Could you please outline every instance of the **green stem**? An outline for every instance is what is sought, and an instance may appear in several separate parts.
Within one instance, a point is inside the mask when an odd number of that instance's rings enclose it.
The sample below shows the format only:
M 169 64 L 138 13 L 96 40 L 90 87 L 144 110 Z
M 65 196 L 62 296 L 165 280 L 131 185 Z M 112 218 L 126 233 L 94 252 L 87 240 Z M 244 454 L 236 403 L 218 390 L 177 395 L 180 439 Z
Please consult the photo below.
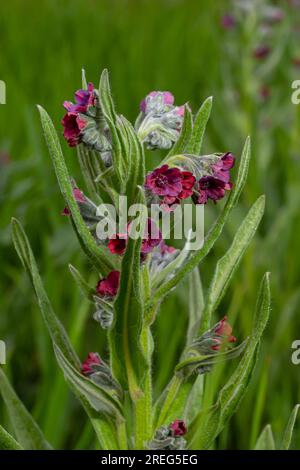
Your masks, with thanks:
M 145 448 L 152 435 L 152 387 L 151 366 L 152 344 L 152 335 L 149 327 L 144 327 L 141 336 L 141 342 L 142 348 L 147 359 L 148 365 L 145 379 L 142 390 L 143 390 L 143 395 L 135 403 L 135 449 L 141 450 Z
M 126 422 L 123 420 L 118 423 L 117 424 L 117 432 L 118 436 L 119 448 L 121 450 L 128 450 L 127 436 L 126 427 Z

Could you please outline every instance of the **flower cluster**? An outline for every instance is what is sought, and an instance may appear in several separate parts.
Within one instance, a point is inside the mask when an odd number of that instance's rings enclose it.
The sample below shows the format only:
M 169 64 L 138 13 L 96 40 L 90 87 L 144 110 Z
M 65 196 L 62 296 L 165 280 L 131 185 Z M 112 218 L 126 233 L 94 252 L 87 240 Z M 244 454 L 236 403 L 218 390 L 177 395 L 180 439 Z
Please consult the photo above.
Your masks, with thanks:
M 148 443 L 148 448 L 151 450 L 180 450 L 185 449 L 186 445 L 186 441 L 183 437 L 187 432 L 187 428 L 185 422 L 182 420 L 176 420 L 168 426 L 162 426 L 156 430 L 154 437 L 152 441 Z
M 152 219 L 148 217 L 146 224 L 142 241 L 141 248 L 141 255 L 146 255 L 150 253 L 156 247 L 161 243 L 162 239 L 162 235 L 160 231 Z M 124 234 L 118 233 L 108 241 L 108 247 L 112 254 L 122 255 L 125 253 L 128 236 L 130 232 L 131 228 L 131 224 L 129 222 L 127 229 L 127 233 Z
M 177 167 L 170 167 L 166 163 L 146 176 L 145 187 L 153 196 L 159 197 L 160 203 L 165 208 L 169 209 L 175 204 L 179 204 L 181 200 L 185 199 L 191 196 L 195 204 L 206 204 L 209 199 L 216 201 L 224 197 L 226 191 L 232 189 L 232 184 L 230 181 L 230 171 L 234 165 L 235 159 L 231 153 L 226 153 L 218 159 L 217 163 L 212 163 L 205 174 L 196 181 L 196 177 L 189 171 L 183 170 Z M 199 157 L 199 164 L 201 164 L 201 157 Z
M 111 150 L 111 141 L 108 127 L 102 115 L 101 109 L 98 96 L 98 92 L 94 87 L 93 83 L 89 83 L 86 90 L 80 89 L 75 92 L 75 104 L 69 101 L 65 101 L 63 105 L 67 112 L 63 118 L 62 123 L 64 130 L 64 136 L 70 147 L 74 147 L 81 143 L 92 149 L 104 154 L 106 159 Z
M 184 106 L 174 106 L 174 97 L 170 92 L 152 91 L 142 101 L 140 105 L 141 112 L 136 124 L 138 135 L 142 142 L 145 143 L 148 149 L 168 149 L 172 147 L 173 143 L 177 140 L 181 130 L 185 110 Z

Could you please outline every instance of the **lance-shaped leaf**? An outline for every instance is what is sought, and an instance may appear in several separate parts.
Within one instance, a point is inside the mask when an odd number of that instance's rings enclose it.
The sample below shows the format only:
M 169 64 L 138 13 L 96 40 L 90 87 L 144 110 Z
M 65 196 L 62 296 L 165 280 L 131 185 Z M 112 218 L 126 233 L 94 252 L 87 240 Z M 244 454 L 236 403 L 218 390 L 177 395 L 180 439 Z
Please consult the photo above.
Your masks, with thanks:
M 265 201 L 265 197 L 261 196 L 253 205 L 237 231 L 230 247 L 223 257 L 217 263 L 213 278 L 209 288 L 205 304 L 201 326 L 200 333 L 206 331 L 210 326 L 211 320 L 211 316 L 218 306 L 226 291 L 233 275 L 236 270 L 243 255 L 253 238 L 264 213 Z
M 108 414 L 114 416 L 122 416 L 122 411 L 121 404 L 113 394 L 108 392 L 106 389 L 100 386 L 84 376 L 75 368 L 71 364 L 66 358 L 58 347 L 54 345 L 54 350 L 58 363 L 61 368 L 68 383 L 73 391 L 80 400 L 84 402 L 88 402 L 89 404 L 95 411 Z
M 11 423 L 12 423 L 13 429 L 18 441 L 23 448 L 27 450 L 42 450 L 51 449 L 50 445 L 46 440 L 40 428 L 14 391 L 1 367 L 0 368 L 0 392 L 6 405 Z
M 185 105 L 185 109 L 184 118 L 181 131 L 178 139 L 173 146 L 168 154 L 166 158 L 170 157 L 169 156 L 181 154 L 185 152 L 188 144 L 191 138 L 192 133 L 193 129 L 193 125 L 192 114 L 187 105 Z
M 93 298 L 95 294 L 95 288 L 90 287 L 81 274 L 73 265 L 69 264 L 69 269 L 74 279 L 81 291 L 83 295 L 89 299 L 91 301 L 95 300 Z
M 26 235 L 20 223 L 16 219 L 12 219 L 12 223 L 13 241 L 17 252 L 20 258 L 22 263 L 29 275 L 35 291 L 43 318 L 45 324 L 52 340 L 53 344 L 57 346 L 71 365 L 72 364 L 77 370 L 80 366 L 80 362 L 69 340 L 66 332 L 63 326 L 55 314 L 45 291 L 39 274 L 36 262 Z M 105 416 L 100 416 L 89 404 L 85 399 L 83 405 L 91 421 L 102 446 L 104 449 L 117 448 L 113 435 L 114 431 Z M 108 429 L 109 433 L 104 432 Z
M 79 360 L 69 340 L 66 332 L 63 326 L 53 311 L 51 304 L 45 291 L 41 280 L 36 262 L 29 242 L 25 232 L 22 227 L 19 221 L 12 219 L 12 231 L 13 243 L 23 265 L 29 276 L 35 292 L 44 321 L 53 342 L 55 344 L 61 349 L 70 362 L 76 366 L 80 364 Z
M 222 212 L 206 236 L 203 247 L 197 251 L 191 253 L 186 262 L 175 271 L 173 277 L 162 284 L 154 293 L 147 307 L 150 308 L 158 302 L 165 296 L 183 279 L 185 275 L 192 271 L 210 251 L 221 234 L 225 224 L 232 210 L 235 206 L 239 198 L 247 178 L 250 156 L 250 140 L 248 137 L 243 150 L 239 167 L 237 179 Z
M 217 435 L 220 433 L 228 421 L 235 412 L 243 398 L 247 390 L 257 359 L 259 345 L 269 317 L 270 307 L 270 290 L 269 273 L 265 273 L 261 285 L 257 303 L 253 331 L 246 350 L 241 359 L 236 369 L 227 383 L 220 391 L 217 402 L 210 409 L 201 411 L 189 427 L 190 443 L 190 448 L 201 449 L 209 449 Z
M 116 113 L 111 93 L 108 73 L 107 69 L 104 69 L 100 77 L 99 90 L 99 95 L 101 110 L 109 127 L 112 141 L 112 158 L 114 171 L 117 177 L 118 183 L 118 192 L 122 192 L 127 174 L 126 162 L 130 164 L 127 157 L 128 155 L 127 149 L 128 147 L 125 136 L 119 123 L 119 118 Z
M 290 447 L 291 442 L 295 424 L 299 409 L 300 405 L 298 403 L 294 408 L 291 414 L 287 425 L 284 433 L 280 447 L 281 450 L 288 450 Z
M 94 266 L 100 269 L 103 274 L 106 274 L 114 268 L 114 267 L 104 247 L 98 245 L 92 236 L 84 222 L 79 210 L 78 206 L 73 196 L 73 189 L 67 167 L 65 163 L 59 140 L 53 124 L 47 112 L 39 105 L 38 108 L 45 137 L 52 160 L 61 192 L 71 213 L 73 223 L 76 229 L 75 231 L 82 247 Z
M 197 114 L 194 121 L 194 125 L 192 134 L 188 145 L 186 151 L 191 154 L 200 155 L 203 139 L 207 123 L 209 119 L 211 111 L 213 98 L 209 97 L 204 101 Z
M 141 394 L 140 387 L 141 381 L 144 376 L 147 364 L 141 348 L 140 337 L 142 329 L 143 313 L 143 296 L 141 291 L 140 264 L 141 237 L 135 238 L 129 237 L 125 254 L 123 258 L 118 296 L 114 304 L 114 322 L 109 336 L 110 340 L 112 359 L 112 363 L 114 375 L 118 379 L 122 386 L 129 390 L 133 398 L 137 398 Z M 141 235 L 142 237 L 146 214 L 143 214 L 141 224 Z M 142 196 L 142 190 L 138 191 Z
M 0 425 L 0 450 L 23 450 L 22 446 Z
M 130 170 L 126 187 L 126 193 L 127 197 L 128 205 L 129 206 L 135 202 L 138 196 L 138 186 L 142 186 L 144 184 L 145 174 L 145 163 L 144 150 L 142 145 L 131 123 L 122 116 L 122 122 L 127 135 L 127 140 L 129 144 L 130 160 Z
M 275 443 L 273 434 L 272 429 L 270 424 L 269 424 L 265 426 L 265 427 L 258 438 L 254 448 L 254 450 L 275 450 Z

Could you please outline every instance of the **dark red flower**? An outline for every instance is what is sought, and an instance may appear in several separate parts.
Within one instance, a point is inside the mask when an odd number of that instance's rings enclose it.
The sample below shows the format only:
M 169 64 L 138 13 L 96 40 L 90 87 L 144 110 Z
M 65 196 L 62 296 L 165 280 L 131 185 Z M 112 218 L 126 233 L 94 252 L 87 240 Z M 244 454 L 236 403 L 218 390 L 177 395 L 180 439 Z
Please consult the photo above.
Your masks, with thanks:
M 80 189 L 76 188 L 73 188 L 73 196 L 76 202 L 83 203 L 87 202 L 86 201 L 86 199 L 83 193 Z M 65 207 L 62 212 L 62 215 L 68 216 L 70 215 L 70 211 L 68 207 Z
M 151 218 L 148 218 L 146 225 L 141 247 L 141 253 L 144 254 L 150 253 L 153 249 L 154 248 L 160 244 L 162 240 L 162 235 L 160 231 L 154 222 Z
M 198 183 L 197 194 L 195 192 L 193 195 L 193 201 L 197 204 L 206 204 L 209 198 L 215 201 L 224 198 L 226 190 L 230 190 L 232 188 L 232 184 L 229 182 L 227 183 L 218 178 L 211 176 L 205 176 L 200 179 Z
M 113 271 L 108 274 L 107 278 L 105 278 L 99 281 L 96 288 L 96 291 L 100 296 L 115 297 L 118 291 L 120 278 L 120 272 L 118 271 Z
M 152 191 L 152 193 L 156 194 L 160 196 L 170 196 L 175 197 L 179 195 L 182 190 L 182 177 L 181 172 L 177 167 L 170 168 L 165 164 L 159 168 L 155 169 L 152 173 L 148 174 L 146 178 L 145 187 Z
M 224 316 L 224 318 L 218 322 L 215 326 L 213 331 L 214 335 L 213 337 L 215 344 L 211 346 L 211 349 L 216 351 L 220 350 L 221 347 L 224 342 L 228 342 L 231 343 L 236 342 L 236 338 L 232 335 L 232 329 L 231 325 L 227 322 L 227 316 Z
M 255 59 L 261 60 L 265 59 L 270 53 L 271 50 L 270 47 L 264 45 L 260 45 L 262 46 L 258 46 L 253 52 L 253 55 Z
M 187 428 L 185 422 L 182 420 L 175 420 L 175 421 L 171 423 L 169 427 L 172 435 L 175 437 L 177 437 L 185 435 L 187 431 Z
M 93 367 L 102 363 L 102 361 L 98 353 L 90 352 L 87 357 L 83 362 L 81 366 L 81 371 L 83 375 L 88 376 L 94 372 Z
M 115 237 L 111 238 L 108 243 L 108 247 L 111 253 L 114 254 L 122 255 L 125 253 L 126 247 L 127 237 L 128 239 L 127 234 L 116 234 Z
M 78 116 L 79 115 L 75 113 L 67 112 L 61 121 L 64 128 L 64 136 L 68 143 L 71 148 L 79 144 L 81 140 L 81 134 L 86 125 L 86 121 Z
M 195 184 L 196 180 L 195 176 L 190 172 L 188 171 L 183 171 L 181 172 L 182 180 L 182 191 L 179 193 L 178 198 L 181 199 L 185 199 L 189 197 L 193 194 L 193 188 Z

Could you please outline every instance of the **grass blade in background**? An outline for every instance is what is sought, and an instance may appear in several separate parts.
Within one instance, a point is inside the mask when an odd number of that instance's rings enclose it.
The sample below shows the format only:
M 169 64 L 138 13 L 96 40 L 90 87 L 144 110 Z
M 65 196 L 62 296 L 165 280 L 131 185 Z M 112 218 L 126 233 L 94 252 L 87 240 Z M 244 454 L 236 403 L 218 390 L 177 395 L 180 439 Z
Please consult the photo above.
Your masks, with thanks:
M 6 405 L 11 423 L 18 441 L 23 448 L 27 450 L 49 450 L 51 447 L 44 437 L 43 434 L 38 425 L 22 403 L 10 384 L 6 376 L 1 367 L 0 368 L 0 392 Z
M 252 240 L 263 215 L 265 206 L 265 197 L 261 196 L 253 205 L 237 231 L 230 247 L 223 257 L 217 263 L 213 278 L 209 288 L 205 304 L 201 326 L 201 334 L 210 328 L 211 316 L 218 306 L 226 291 L 233 275 L 238 266 L 245 251 Z
M 290 447 L 291 442 L 293 434 L 295 424 L 299 409 L 300 405 L 298 403 L 294 408 L 289 419 L 287 426 L 284 433 L 280 447 L 281 450 L 288 450 Z
M 0 425 L 0 450 L 21 450 L 23 449 L 17 441 Z
M 270 424 L 269 424 L 265 426 L 265 427 L 258 438 L 257 442 L 256 442 L 254 450 L 275 450 L 275 443 L 273 434 L 272 429 Z

